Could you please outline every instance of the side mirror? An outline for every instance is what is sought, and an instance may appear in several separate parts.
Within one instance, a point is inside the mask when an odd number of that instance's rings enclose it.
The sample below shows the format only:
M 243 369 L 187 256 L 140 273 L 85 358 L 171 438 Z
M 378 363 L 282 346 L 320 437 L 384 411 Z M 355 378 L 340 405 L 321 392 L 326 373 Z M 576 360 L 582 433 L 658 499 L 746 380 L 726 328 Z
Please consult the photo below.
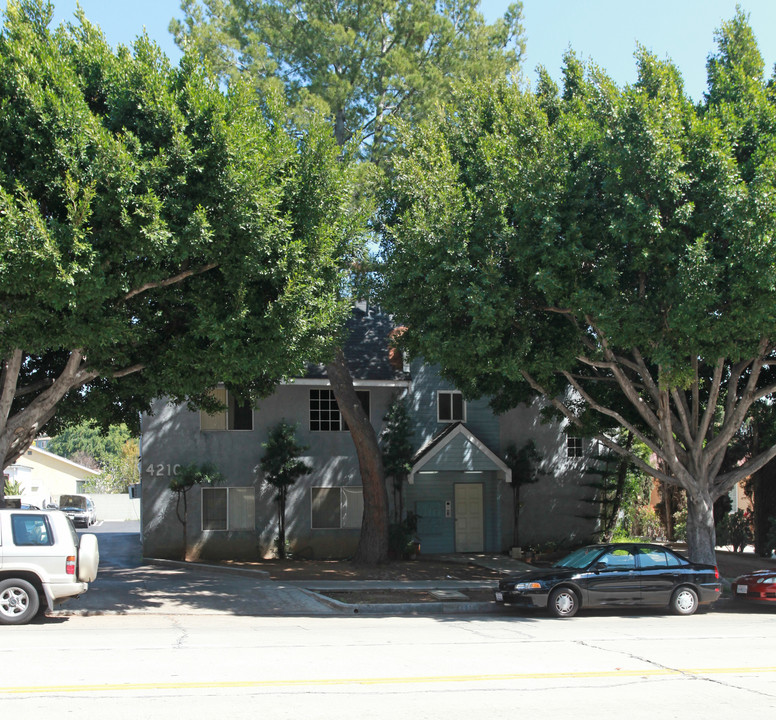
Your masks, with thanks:
M 606 562 L 597 562 L 593 567 L 593 571 L 596 572 L 600 572 L 607 569 L 608 566 Z

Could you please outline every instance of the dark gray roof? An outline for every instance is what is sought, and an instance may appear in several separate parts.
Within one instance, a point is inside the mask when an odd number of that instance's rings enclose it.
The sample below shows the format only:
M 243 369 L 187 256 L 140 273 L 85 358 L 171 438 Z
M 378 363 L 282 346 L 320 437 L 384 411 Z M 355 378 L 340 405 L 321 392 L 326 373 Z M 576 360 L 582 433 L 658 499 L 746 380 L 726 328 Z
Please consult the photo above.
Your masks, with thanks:
M 392 347 L 391 334 L 396 328 L 390 316 L 377 307 L 370 307 L 363 304 L 355 307 L 347 325 L 348 338 L 344 347 L 345 355 L 353 380 L 387 381 L 392 380 L 409 380 L 409 373 L 403 371 L 400 356 L 396 356 L 396 351 L 390 353 Z M 326 378 L 325 366 L 309 364 L 305 377 L 310 378 Z

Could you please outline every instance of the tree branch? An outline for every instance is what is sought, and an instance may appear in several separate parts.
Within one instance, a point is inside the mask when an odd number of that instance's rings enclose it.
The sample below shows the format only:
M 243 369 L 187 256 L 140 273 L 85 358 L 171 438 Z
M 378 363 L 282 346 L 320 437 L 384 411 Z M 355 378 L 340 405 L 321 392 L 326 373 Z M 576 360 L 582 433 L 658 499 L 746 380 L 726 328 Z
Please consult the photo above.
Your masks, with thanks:
M 3 430 L 8 419 L 13 401 L 16 395 L 16 388 L 23 357 L 23 351 L 18 348 L 13 350 L 11 356 L 3 361 L 2 370 L 0 373 L 0 431 Z
M 776 445 L 774 445 L 751 460 L 729 472 L 717 477 L 712 485 L 713 496 L 719 497 L 733 488 L 735 484 L 747 478 L 762 468 L 776 456 Z
M 601 414 L 611 418 L 619 425 L 632 433 L 640 441 L 649 447 L 655 454 L 660 455 L 662 454 L 658 446 L 629 422 L 621 415 L 615 411 L 600 404 L 567 372 L 562 373 L 569 383 L 593 409 Z
M 218 266 L 218 262 L 211 262 L 197 269 L 186 270 L 176 275 L 161 281 L 144 283 L 145 284 L 128 292 L 123 299 L 126 301 L 140 294 L 149 290 L 158 288 L 165 287 L 179 283 L 191 276 L 201 274 L 210 270 Z

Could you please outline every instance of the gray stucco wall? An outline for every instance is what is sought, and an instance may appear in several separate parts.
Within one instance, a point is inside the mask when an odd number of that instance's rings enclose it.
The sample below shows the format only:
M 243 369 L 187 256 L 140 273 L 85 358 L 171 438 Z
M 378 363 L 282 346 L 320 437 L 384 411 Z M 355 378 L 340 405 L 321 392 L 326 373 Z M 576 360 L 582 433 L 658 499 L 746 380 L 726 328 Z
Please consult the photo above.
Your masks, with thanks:
M 591 463 L 589 456 L 593 449 L 589 440 L 583 440 L 585 457 L 567 458 L 566 433 L 559 424 L 542 424 L 540 417 L 541 402 L 537 401 L 531 406 L 521 406 L 501 415 L 501 446 L 505 450 L 511 442 L 519 449 L 532 438 L 542 458 L 541 467 L 543 473 L 536 483 L 523 485 L 520 491 L 519 539 L 522 546 L 553 543 L 567 545 L 579 544 L 592 540 L 598 524 L 596 507 L 591 501 L 595 492 L 588 485 L 593 479 L 584 472 Z M 507 522 L 511 528 L 511 498 L 504 503 L 510 507 Z
M 182 553 L 182 528 L 176 516 L 175 496 L 169 489 L 170 478 L 179 464 L 213 462 L 225 476 L 230 487 L 252 488 L 255 500 L 255 527 L 246 531 L 202 531 L 201 489 L 196 487 L 189 493 L 188 532 L 190 555 L 206 558 L 251 558 L 271 556 L 277 531 L 277 511 L 273 489 L 263 482 L 259 466 L 269 429 L 281 420 L 298 424 L 297 439 L 309 448 L 305 459 L 315 470 L 290 489 L 287 510 L 287 537 L 292 551 L 306 557 L 348 557 L 356 550 L 360 529 L 312 529 L 312 487 L 360 487 L 361 480 L 353 442 L 348 432 L 312 432 L 309 428 L 309 384 L 292 384 L 279 387 L 273 395 L 261 401 L 254 412 L 252 431 L 201 431 L 199 413 L 161 401 L 155 403 L 152 415 L 143 417 L 142 466 L 143 551 L 150 557 L 180 557 Z M 466 403 L 466 427 L 491 451 L 501 458 L 510 442 L 519 448 L 533 438 L 543 459 L 541 480 L 521 488 L 520 541 L 523 546 L 552 543 L 580 543 L 589 540 L 596 529 L 595 506 L 586 501 L 593 495 L 584 472 L 588 460 L 566 458 L 566 437 L 559 426 L 540 423 L 539 405 L 519 407 L 501 416 L 494 415 L 485 399 Z M 454 507 L 451 519 L 438 515 L 446 500 L 454 500 L 454 485 L 459 482 L 482 482 L 486 552 L 506 551 L 512 544 L 513 518 L 512 486 L 494 471 L 493 463 L 458 437 L 424 468 L 437 474 L 417 475 L 414 486 L 406 486 L 404 508 L 428 515 L 422 521 L 423 553 L 452 552 L 454 548 Z M 409 408 L 414 430 L 414 446 L 417 451 L 448 426 L 437 419 L 437 389 L 455 389 L 440 380 L 434 367 L 413 363 Z M 363 386 L 370 391 L 371 420 L 379 434 L 391 400 L 405 392 L 403 387 Z M 389 481 L 389 502 L 393 499 Z
M 292 384 L 279 387 L 273 395 L 260 401 L 253 415 L 253 429 L 248 431 L 201 431 L 199 413 L 161 401 L 154 404 L 152 416 L 144 416 L 142 444 L 144 552 L 151 557 L 180 557 L 182 552 L 182 527 L 176 517 L 175 496 L 169 489 L 170 476 L 176 465 L 210 462 L 216 465 L 231 487 L 252 487 L 255 493 L 256 525 L 253 531 L 201 531 L 201 491 L 197 486 L 190 491 L 188 502 L 188 537 L 190 554 L 207 558 L 253 558 L 271 555 L 277 531 L 277 507 L 274 501 L 275 491 L 263 481 L 259 466 L 264 451 L 262 447 L 270 428 L 282 420 L 298 424 L 297 440 L 309 448 L 304 459 L 315 468 L 311 474 L 299 480 L 289 491 L 286 519 L 286 532 L 292 551 L 310 557 L 347 556 L 355 551 L 359 536 L 359 529 L 311 529 L 311 487 L 361 486 L 355 449 L 349 432 L 311 432 L 309 428 L 309 386 Z M 373 424 L 380 433 L 385 415 L 393 397 L 400 389 L 388 387 L 370 387 L 370 394 L 370 413 Z

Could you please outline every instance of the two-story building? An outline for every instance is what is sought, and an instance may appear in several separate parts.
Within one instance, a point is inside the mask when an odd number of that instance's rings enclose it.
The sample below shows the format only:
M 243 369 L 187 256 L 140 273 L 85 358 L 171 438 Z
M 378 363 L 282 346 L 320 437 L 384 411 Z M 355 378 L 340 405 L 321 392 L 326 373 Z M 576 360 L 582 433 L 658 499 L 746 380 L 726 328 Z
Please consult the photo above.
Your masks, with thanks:
M 169 488 L 171 478 L 186 464 L 212 462 L 227 479 L 224 485 L 192 489 L 188 495 L 188 557 L 247 559 L 272 555 L 278 528 L 275 490 L 264 482 L 259 465 L 270 429 L 281 421 L 297 425 L 296 439 L 306 447 L 304 459 L 314 470 L 289 489 L 286 516 L 286 538 L 292 552 L 310 558 L 349 557 L 358 544 L 363 508 L 361 480 L 354 446 L 322 367 L 311 367 L 306 376 L 281 385 L 255 406 L 241 405 L 224 387 L 214 390 L 225 409 L 214 415 L 159 400 L 142 420 L 142 525 L 144 554 L 153 557 L 182 557 L 182 527 L 176 513 L 176 496 Z M 597 526 L 591 489 L 583 478 L 586 461 L 586 441 L 566 435 L 560 426 L 541 424 L 538 407 L 520 407 L 501 415 L 494 414 L 485 399 L 468 402 L 431 367 L 417 361 L 405 366 L 390 345 L 394 327 L 389 317 L 375 309 L 360 307 L 355 310 L 345 351 L 356 389 L 378 434 L 382 432 L 387 411 L 395 398 L 405 397 L 412 423 L 415 453 L 412 470 L 404 487 L 402 507 L 418 515 L 418 533 L 423 554 L 462 552 L 501 552 L 513 546 L 514 508 L 511 472 L 504 461 L 506 448 L 534 440 L 542 458 L 542 479 L 521 489 L 520 542 L 525 544 L 589 541 Z

